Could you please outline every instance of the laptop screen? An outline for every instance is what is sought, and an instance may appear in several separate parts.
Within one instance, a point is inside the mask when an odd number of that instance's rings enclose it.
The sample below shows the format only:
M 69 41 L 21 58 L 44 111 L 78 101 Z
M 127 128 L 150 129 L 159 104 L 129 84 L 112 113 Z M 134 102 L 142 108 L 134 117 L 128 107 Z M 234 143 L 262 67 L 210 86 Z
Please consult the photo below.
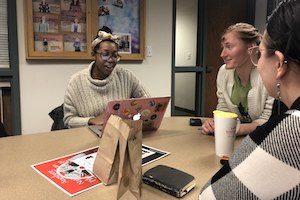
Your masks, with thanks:
M 134 116 L 139 115 L 141 120 L 143 120 L 143 131 L 154 130 L 158 129 L 162 121 L 165 112 L 169 103 L 170 97 L 154 97 L 150 98 L 138 98 L 118 100 L 110 101 L 107 106 L 104 116 L 104 127 L 111 114 L 116 115 L 124 119 L 133 119 Z

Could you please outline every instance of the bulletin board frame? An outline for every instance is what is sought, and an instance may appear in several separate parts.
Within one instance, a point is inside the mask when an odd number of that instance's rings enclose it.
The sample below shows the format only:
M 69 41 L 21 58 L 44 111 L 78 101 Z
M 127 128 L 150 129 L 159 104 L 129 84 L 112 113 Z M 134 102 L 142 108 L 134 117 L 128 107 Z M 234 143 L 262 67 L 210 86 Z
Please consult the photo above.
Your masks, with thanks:
M 59 59 L 90 60 L 94 57 L 91 56 L 91 44 L 99 29 L 104 25 L 109 27 L 113 32 L 121 37 L 121 42 L 119 50 L 121 56 L 121 60 L 143 60 L 145 48 L 145 0 L 114 0 L 110 1 L 96 0 L 25 0 L 24 12 L 26 59 L 30 60 L 39 59 Z M 111 12 L 106 14 L 100 13 L 103 2 L 111 2 L 105 6 L 109 7 Z

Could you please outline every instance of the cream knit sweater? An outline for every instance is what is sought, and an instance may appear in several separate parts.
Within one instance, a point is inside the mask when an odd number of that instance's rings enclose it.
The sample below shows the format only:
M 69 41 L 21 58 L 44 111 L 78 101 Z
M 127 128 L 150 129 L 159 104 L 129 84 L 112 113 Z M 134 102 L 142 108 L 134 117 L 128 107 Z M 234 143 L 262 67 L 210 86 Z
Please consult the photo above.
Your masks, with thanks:
M 96 80 L 91 77 L 91 72 L 94 62 L 91 62 L 88 68 L 81 71 L 77 73 L 72 76 L 67 88 L 65 95 L 64 104 L 64 124 L 70 128 L 88 125 L 88 119 L 98 116 L 104 112 L 106 108 L 107 103 L 112 100 L 121 99 L 144 97 L 149 96 L 149 94 L 134 75 L 127 70 L 116 66 L 110 76 L 103 80 Z

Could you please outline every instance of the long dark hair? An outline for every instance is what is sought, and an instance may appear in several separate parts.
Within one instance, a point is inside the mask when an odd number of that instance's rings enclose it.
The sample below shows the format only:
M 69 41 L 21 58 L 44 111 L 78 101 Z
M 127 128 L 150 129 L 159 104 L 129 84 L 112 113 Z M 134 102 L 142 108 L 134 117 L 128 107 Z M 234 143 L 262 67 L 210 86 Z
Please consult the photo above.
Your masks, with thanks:
M 281 51 L 284 55 L 286 60 L 290 60 L 295 62 L 299 64 L 300 58 L 300 0 L 284 0 L 279 4 L 270 16 L 267 23 L 266 31 L 269 37 L 266 42 L 266 46 L 268 49 L 272 49 Z

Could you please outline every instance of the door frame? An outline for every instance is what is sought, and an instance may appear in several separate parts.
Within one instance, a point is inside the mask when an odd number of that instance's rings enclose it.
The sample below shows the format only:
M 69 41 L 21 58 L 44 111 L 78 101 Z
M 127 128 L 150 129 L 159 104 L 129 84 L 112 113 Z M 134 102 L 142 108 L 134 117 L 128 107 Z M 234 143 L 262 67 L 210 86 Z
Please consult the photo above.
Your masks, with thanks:
M 20 105 L 20 96 L 19 73 L 19 59 L 18 46 L 17 23 L 16 0 L 7 0 L 7 13 L 8 35 L 8 43 L 9 59 L 10 67 L 6 68 L 0 69 L 0 78 L 6 80 L 10 82 L 11 88 L 11 99 L 12 123 L 12 135 L 21 135 L 21 128 Z
M 197 34 L 197 49 L 196 66 L 183 66 L 177 67 L 175 64 L 175 58 L 176 36 L 176 0 L 173 0 L 173 20 L 172 25 L 173 23 L 172 32 L 172 81 L 171 92 L 172 96 L 171 107 L 171 115 L 174 116 L 175 110 L 175 73 L 185 73 L 192 72 L 196 73 L 196 77 L 195 106 L 195 111 L 190 113 L 196 116 L 204 116 L 205 110 L 205 74 L 209 72 L 209 68 L 206 61 L 206 49 L 205 51 L 207 40 L 207 17 L 206 19 L 207 13 L 207 0 L 198 0 L 198 14 L 197 21 L 198 19 Z M 255 20 L 255 13 L 256 1 L 250 0 L 245 0 L 247 5 L 246 22 L 251 23 L 249 24 L 254 24 Z
M 200 0 L 198 1 L 197 28 L 197 35 L 196 66 L 179 66 L 181 67 L 175 65 L 175 58 L 176 36 L 176 9 L 177 7 L 176 0 L 173 0 L 172 35 L 172 74 L 171 97 L 171 116 L 174 116 L 175 110 L 175 73 L 196 73 L 195 94 L 195 111 L 183 109 L 186 113 L 189 113 L 195 116 L 202 116 L 204 112 L 204 100 L 203 96 L 205 91 L 204 78 L 204 73 L 206 73 L 205 58 L 205 53 L 204 49 L 205 45 L 206 31 L 205 32 L 206 27 L 205 20 L 206 11 L 205 6 L 205 0 Z

